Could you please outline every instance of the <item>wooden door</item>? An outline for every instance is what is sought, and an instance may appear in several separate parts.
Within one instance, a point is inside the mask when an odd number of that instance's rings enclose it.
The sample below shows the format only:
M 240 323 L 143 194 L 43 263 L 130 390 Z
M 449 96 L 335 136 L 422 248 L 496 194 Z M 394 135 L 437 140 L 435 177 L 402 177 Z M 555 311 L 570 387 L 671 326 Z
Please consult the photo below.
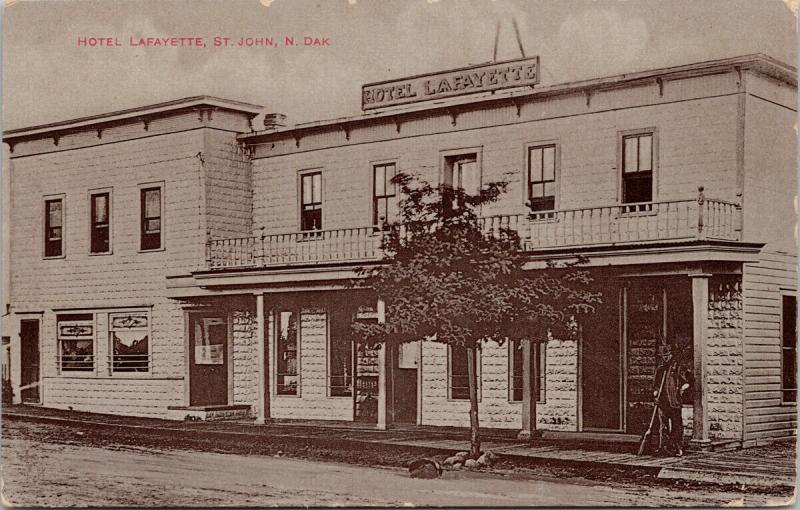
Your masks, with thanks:
M 418 380 L 419 348 L 419 342 L 408 342 L 397 347 L 394 351 L 392 372 L 393 382 L 393 413 L 394 421 L 400 423 L 416 423 L 417 419 Z
M 190 406 L 200 406 L 223 405 L 228 404 L 228 324 L 225 316 L 192 315 L 190 327 Z
M 40 322 L 37 318 L 32 320 L 22 320 L 20 324 L 21 356 L 21 393 L 20 397 L 23 402 L 36 403 L 40 402 L 40 361 L 39 340 Z
M 582 328 L 581 362 L 582 418 L 583 429 L 587 430 L 598 429 L 619 432 L 622 428 L 622 362 L 621 335 L 619 327 L 619 290 L 610 283 L 605 288 L 603 303 L 598 305 L 595 313 L 587 318 Z

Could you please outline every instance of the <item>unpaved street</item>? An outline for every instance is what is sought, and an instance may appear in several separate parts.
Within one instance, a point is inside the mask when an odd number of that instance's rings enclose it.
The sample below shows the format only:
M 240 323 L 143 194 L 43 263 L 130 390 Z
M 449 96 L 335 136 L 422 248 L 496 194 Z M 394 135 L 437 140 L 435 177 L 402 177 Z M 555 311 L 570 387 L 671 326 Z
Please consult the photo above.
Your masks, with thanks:
M 751 494 L 731 493 L 693 490 L 685 492 L 675 489 L 625 485 L 602 485 L 577 479 L 549 480 L 480 473 L 446 472 L 442 480 L 412 480 L 403 469 L 374 468 L 267 456 L 252 456 L 176 450 L 149 449 L 120 445 L 100 447 L 75 444 L 74 438 L 67 444 L 28 437 L 23 428 L 31 425 L 3 425 L 3 495 L 6 503 L 28 506 L 79 506 L 90 505 L 113 506 L 222 506 L 315 505 L 378 505 L 477 506 L 582 505 L 693 506 L 732 504 L 759 505 L 782 502 L 786 499 Z

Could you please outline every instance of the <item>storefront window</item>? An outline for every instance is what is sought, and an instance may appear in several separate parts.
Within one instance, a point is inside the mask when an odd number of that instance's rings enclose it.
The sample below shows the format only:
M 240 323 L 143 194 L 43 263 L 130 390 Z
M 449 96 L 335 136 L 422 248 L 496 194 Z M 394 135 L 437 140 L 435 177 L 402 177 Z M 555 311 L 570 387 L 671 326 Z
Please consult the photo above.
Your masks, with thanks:
M 449 398 L 453 400 L 469 400 L 469 383 L 468 372 L 467 349 L 461 346 L 450 346 L 448 349 L 449 356 L 448 371 L 448 388 Z M 480 388 L 480 355 L 476 356 L 476 366 L 478 385 Z
M 59 367 L 62 372 L 85 371 L 94 371 L 94 314 L 64 314 L 57 317 L 57 332 L 59 348 Z
M 128 313 L 115 313 L 109 314 L 109 334 L 112 344 L 112 372 L 148 372 L 150 364 L 148 316 L 146 312 L 132 312 Z
M 298 335 L 297 320 L 297 312 L 284 310 L 276 313 L 276 394 L 281 395 L 299 395 Z
M 509 346 L 511 369 L 511 390 L 510 401 L 523 401 L 523 354 L 522 350 L 523 346 L 522 342 L 510 341 Z M 546 360 L 546 342 L 540 342 L 535 345 L 538 349 L 538 369 L 535 375 L 538 379 L 538 393 L 537 402 L 541 403 L 545 403 Z
M 349 333 L 349 323 L 345 318 L 346 314 L 335 315 L 336 323 L 331 325 L 331 333 L 329 355 L 329 392 L 331 396 L 352 396 L 353 388 L 352 382 L 353 370 L 353 346 L 352 337 Z

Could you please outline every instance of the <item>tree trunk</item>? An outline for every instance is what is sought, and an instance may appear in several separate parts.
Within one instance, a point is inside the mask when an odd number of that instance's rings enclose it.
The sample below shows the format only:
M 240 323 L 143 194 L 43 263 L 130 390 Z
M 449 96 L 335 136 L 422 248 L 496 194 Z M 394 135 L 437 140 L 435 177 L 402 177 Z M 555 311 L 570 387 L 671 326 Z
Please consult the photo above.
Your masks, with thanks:
M 522 420 L 522 429 L 518 435 L 518 439 L 528 441 L 532 440 L 536 435 L 536 418 L 537 408 L 536 403 L 538 395 L 537 346 L 536 340 L 531 339 L 524 339 L 522 342 L 522 369 L 523 374 L 522 381 L 522 409 L 523 413 Z
M 540 379 L 539 368 L 540 364 L 539 357 L 539 342 L 532 339 L 528 341 L 530 352 L 529 360 L 531 364 L 530 371 L 530 384 L 531 394 L 530 398 L 531 434 L 531 439 L 537 438 L 537 405 L 540 389 Z
M 478 406 L 477 391 L 477 373 L 476 369 L 477 347 L 473 345 L 467 348 L 468 382 L 469 387 L 470 409 L 470 424 L 471 430 L 470 445 L 470 458 L 477 459 L 480 455 L 481 442 L 479 432 Z

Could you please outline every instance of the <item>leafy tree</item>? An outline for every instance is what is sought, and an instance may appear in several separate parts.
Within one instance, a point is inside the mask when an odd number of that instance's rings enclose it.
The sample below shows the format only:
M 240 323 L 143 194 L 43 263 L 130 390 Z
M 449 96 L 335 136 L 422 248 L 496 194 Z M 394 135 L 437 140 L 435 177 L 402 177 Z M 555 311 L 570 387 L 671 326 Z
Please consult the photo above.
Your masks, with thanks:
M 549 337 L 566 338 L 575 334 L 577 327 L 576 316 L 592 312 L 599 296 L 589 290 L 590 276 L 572 264 L 559 267 L 551 263 L 546 270 L 524 270 L 528 257 L 523 249 L 518 232 L 507 228 L 487 229 L 478 214 L 482 206 L 497 200 L 506 188 L 506 183 L 488 183 L 476 196 L 446 185 L 435 186 L 401 173 L 392 179 L 402 192 L 398 222 L 387 226 L 383 242 L 386 257 L 383 264 L 359 270 L 364 280 L 358 283 L 372 288 L 385 303 L 385 323 L 354 323 L 353 330 L 371 344 L 383 343 L 388 349 L 404 342 L 425 339 L 467 349 L 471 436 L 471 456 L 476 459 L 480 454 L 476 364 L 477 352 L 485 341 L 544 341 Z

